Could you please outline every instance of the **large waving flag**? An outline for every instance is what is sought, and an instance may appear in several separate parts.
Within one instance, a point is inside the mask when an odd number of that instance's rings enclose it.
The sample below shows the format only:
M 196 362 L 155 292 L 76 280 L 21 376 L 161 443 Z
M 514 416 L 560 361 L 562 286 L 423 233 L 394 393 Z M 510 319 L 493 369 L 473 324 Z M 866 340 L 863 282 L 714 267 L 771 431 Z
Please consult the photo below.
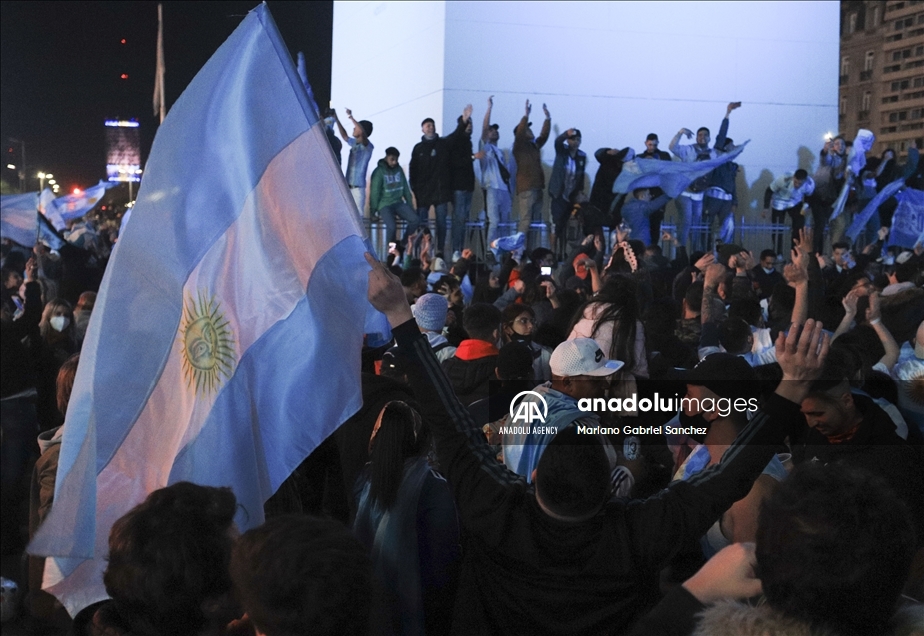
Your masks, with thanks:
M 364 331 L 372 331 L 372 320 L 383 321 L 366 300 L 367 272 L 362 226 L 320 123 L 265 4 L 254 9 L 196 76 L 158 130 L 133 214 L 111 257 L 87 336 L 65 424 L 53 509 L 30 546 L 30 553 L 57 557 L 46 562 L 44 588 L 59 598 L 71 614 L 106 596 L 102 581 L 110 525 L 153 490 L 181 480 L 232 488 L 241 505 L 236 521 L 243 530 L 262 523 L 262 504 L 317 445 L 360 407 L 360 354 Z
M 10 195 L 0 195 L 0 238 L 7 238 L 27 247 L 35 245 L 37 234 L 37 212 L 39 200 L 39 192 Z
M 626 162 L 613 187 L 613 193 L 627 193 L 639 188 L 659 187 L 672 198 L 680 195 L 693 181 L 707 174 L 720 165 L 733 160 L 743 151 L 748 142 L 747 141 L 730 152 L 722 154 L 716 159 L 692 163 L 673 161 L 663 161 L 651 159 L 638 159 Z

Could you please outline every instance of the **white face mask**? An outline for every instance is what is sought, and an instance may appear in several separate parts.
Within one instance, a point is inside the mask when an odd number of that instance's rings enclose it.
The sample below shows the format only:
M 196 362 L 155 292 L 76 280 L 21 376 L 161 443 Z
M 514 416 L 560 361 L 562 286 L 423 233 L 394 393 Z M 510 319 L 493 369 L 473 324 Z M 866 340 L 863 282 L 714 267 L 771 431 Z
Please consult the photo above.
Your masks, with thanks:
M 55 316 L 50 319 L 49 323 L 52 328 L 56 331 L 61 332 L 66 329 L 70 322 L 69 318 L 65 316 Z
M 774 272 L 776 268 L 772 267 L 768 268 L 764 267 L 762 267 L 763 271 L 768 275 Z

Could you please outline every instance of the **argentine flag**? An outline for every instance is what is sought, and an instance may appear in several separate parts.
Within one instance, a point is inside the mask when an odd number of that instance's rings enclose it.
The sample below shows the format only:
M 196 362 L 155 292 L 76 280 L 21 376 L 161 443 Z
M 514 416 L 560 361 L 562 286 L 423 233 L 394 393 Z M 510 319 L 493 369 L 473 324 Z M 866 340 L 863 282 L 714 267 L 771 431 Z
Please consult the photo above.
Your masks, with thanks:
M 613 186 L 613 193 L 630 193 L 639 188 L 660 187 L 670 198 L 676 198 L 695 180 L 708 174 L 717 167 L 738 157 L 749 142 L 748 140 L 727 153 L 720 154 L 716 159 L 695 162 L 663 161 L 652 159 L 637 159 L 625 163 Z
M 60 230 L 64 228 L 67 221 L 84 216 L 96 206 L 105 194 L 106 190 L 118 184 L 100 181 L 97 185 L 89 188 L 79 193 L 65 195 L 54 199 L 47 203 L 44 211 L 46 215 L 52 222 L 56 229 Z
M 366 301 L 367 271 L 362 226 L 320 122 L 265 4 L 252 11 L 192 81 L 158 130 L 133 214 L 111 257 L 87 336 L 65 424 L 53 507 L 28 551 L 48 557 L 43 588 L 59 598 L 71 614 L 106 596 L 102 581 L 111 524 L 156 489 L 182 480 L 232 488 L 240 505 L 236 522 L 242 531 L 263 522 L 262 504 L 299 463 L 361 404 L 359 359 L 364 334 L 385 321 Z

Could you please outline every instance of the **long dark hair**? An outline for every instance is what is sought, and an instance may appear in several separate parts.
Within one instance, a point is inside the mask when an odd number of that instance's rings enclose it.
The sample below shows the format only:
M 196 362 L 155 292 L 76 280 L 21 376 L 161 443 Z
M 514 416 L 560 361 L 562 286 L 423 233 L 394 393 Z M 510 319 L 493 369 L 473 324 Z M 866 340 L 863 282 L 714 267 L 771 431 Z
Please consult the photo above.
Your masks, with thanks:
M 384 406 L 370 440 L 370 461 L 371 465 L 370 482 L 370 495 L 374 503 L 387 510 L 395 503 L 402 480 L 405 460 L 418 455 L 427 447 L 428 436 L 419 413 L 404 402 L 392 401 Z
M 588 308 L 599 303 L 602 308 L 598 310 L 590 337 L 594 338 L 603 329 L 612 328 L 612 345 L 608 353 L 608 358 L 623 361 L 627 370 L 633 369 L 636 363 L 635 348 L 639 310 L 636 281 L 629 276 L 616 274 L 606 278 L 602 289 L 589 300 L 583 304 L 573 319 L 569 333 L 584 316 Z M 608 328 L 607 323 L 613 323 Z

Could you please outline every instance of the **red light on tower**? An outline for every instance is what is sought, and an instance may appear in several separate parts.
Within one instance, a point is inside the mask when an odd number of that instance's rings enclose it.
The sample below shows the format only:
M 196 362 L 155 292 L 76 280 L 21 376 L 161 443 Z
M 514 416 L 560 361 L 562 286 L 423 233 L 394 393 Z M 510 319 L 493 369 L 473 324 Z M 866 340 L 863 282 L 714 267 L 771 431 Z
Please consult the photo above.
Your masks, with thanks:
M 127 73 L 122 73 L 120 77 L 120 78 L 124 80 L 129 78 Z
M 125 43 L 126 45 L 126 39 L 124 38 L 122 38 L 120 42 L 120 43 L 124 45 Z

